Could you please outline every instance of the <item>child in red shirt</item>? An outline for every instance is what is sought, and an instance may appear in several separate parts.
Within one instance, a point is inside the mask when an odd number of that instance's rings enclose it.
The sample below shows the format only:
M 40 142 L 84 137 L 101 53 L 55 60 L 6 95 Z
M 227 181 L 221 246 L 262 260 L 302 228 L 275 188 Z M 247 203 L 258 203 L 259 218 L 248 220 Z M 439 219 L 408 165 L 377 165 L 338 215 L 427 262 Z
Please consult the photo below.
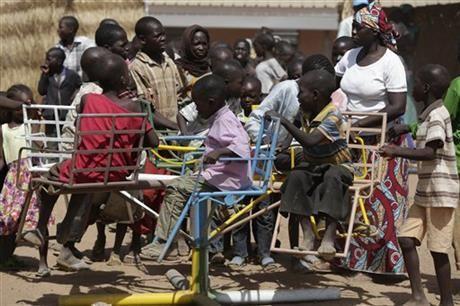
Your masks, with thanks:
M 103 90 L 103 95 L 91 94 L 82 97 L 81 114 L 99 114 L 104 113 L 115 114 L 138 113 L 142 112 L 140 104 L 128 98 L 119 98 L 120 94 L 125 91 L 129 83 L 128 67 L 125 62 L 119 55 L 110 54 L 99 63 L 103 76 L 99 82 Z M 69 270 L 76 270 L 87 269 L 88 265 L 74 254 L 79 253 L 74 244 L 80 240 L 86 229 L 93 205 L 107 200 L 108 194 L 104 193 L 97 194 L 73 194 L 70 201 L 68 210 L 64 219 L 58 227 L 57 236 L 57 241 L 63 245 L 57 261 L 58 265 Z M 48 195 L 45 191 L 41 192 L 42 204 L 39 220 L 35 236 L 30 242 L 41 246 L 46 256 L 46 249 L 47 222 L 58 196 Z M 75 168 L 80 169 L 92 167 L 105 167 L 109 160 L 106 152 L 88 155 L 78 154 L 75 158 Z M 77 149 L 85 150 L 109 148 L 109 136 L 105 134 L 82 135 Z M 110 117 L 100 118 L 81 118 L 79 130 L 83 131 L 111 130 L 112 121 Z M 68 182 L 72 176 L 70 173 L 71 161 L 67 160 L 52 168 L 49 175 L 51 179 Z M 104 172 L 93 171 L 89 172 L 74 173 L 72 179 L 74 183 L 89 183 L 102 182 L 104 178 Z M 140 129 L 144 121 L 139 117 L 132 117 L 128 118 L 118 118 L 115 123 L 115 130 L 121 130 Z M 135 147 L 140 139 L 139 135 L 132 135 L 122 134 L 115 138 L 113 149 Z M 112 155 L 111 166 L 119 167 L 135 165 L 137 159 L 123 151 Z M 147 123 L 144 141 L 144 147 L 156 147 L 159 141 L 152 127 Z M 123 180 L 129 175 L 128 171 L 122 169 L 109 173 L 109 181 L 118 181 Z M 40 265 L 40 269 L 48 269 L 46 259 Z

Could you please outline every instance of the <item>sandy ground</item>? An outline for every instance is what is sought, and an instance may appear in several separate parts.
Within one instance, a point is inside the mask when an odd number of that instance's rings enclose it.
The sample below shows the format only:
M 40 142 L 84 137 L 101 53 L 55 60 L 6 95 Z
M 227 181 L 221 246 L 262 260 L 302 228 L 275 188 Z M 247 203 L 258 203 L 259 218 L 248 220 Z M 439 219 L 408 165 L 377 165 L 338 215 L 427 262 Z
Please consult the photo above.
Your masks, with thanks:
M 38 264 L 38 251 L 28 246 L 21 246 L 15 251 L 18 258 L 27 264 L 27 268 L 20 271 L 0 271 L 0 306 L 21 305 L 57 305 L 58 297 L 62 295 L 88 293 L 129 293 L 152 292 L 166 292 L 174 290 L 165 277 L 166 270 L 174 268 L 186 275 L 190 275 L 190 266 L 189 262 L 158 264 L 153 261 L 144 261 L 148 273 L 141 272 L 135 267 L 126 265 L 118 266 L 109 266 L 105 263 L 95 263 L 91 265 L 91 270 L 77 273 L 64 272 L 56 269 L 52 270 L 52 276 L 43 279 L 37 278 L 35 274 Z M 342 297 L 341 301 L 313 303 L 320 306 L 333 305 L 401 305 L 409 298 L 410 292 L 409 282 L 406 278 L 397 280 L 386 277 L 375 277 L 359 273 L 338 272 L 323 274 L 300 274 L 293 271 L 290 267 L 290 258 L 285 256 L 276 256 L 277 261 L 282 265 L 277 271 L 268 273 L 263 271 L 259 266 L 252 264 L 247 265 L 242 271 L 233 271 L 223 267 L 210 267 L 212 288 L 224 290 L 294 288 L 319 288 L 336 287 L 340 288 Z M 440 304 L 436 297 L 437 287 L 430 254 L 424 245 L 419 249 L 423 281 L 429 300 L 433 305 Z M 95 232 L 96 227 L 92 226 L 78 247 L 88 255 L 94 242 Z M 453 270 L 453 287 L 460 290 L 460 272 Z M 61 202 L 57 210 L 58 221 L 64 210 L 64 206 Z M 107 247 L 112 246 L 114 236 L 111 232 L 108 236 Z M 56 258 L 50 250 L 49 261 L 51 266 L 55 264 Z M 130 242 L 128 235 L 124 242 Z M 281 240 L 286 239 L 285 235 L 281 235 Z

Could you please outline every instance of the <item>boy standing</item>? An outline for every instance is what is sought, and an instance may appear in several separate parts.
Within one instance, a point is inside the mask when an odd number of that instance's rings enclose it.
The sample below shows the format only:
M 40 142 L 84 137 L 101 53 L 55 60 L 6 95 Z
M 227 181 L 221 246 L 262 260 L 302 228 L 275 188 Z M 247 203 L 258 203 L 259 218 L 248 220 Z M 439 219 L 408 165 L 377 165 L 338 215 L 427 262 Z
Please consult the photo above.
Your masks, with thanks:
M 66 58 L 64 64 L 65 67 L 76 72 L 82 79 L 83 76 L 83 72 L 80 64 L 81 58 L 85 50 L 91 47 L 95 46 L 93 41 L 86 37 L 82 36 L 76 36 L 79 27 L 79 23 L 77 19 L 73 16 L 65 16 L 60 19 L 59 23 L 58 32 L 60 39 L 59 43 L 54 46 L 61 49 L 65 52 Z
M 240 94 L 242 112 L 237 116 L 244 125 L 247 122 L 252 111 L 253 106 L 258 106 L 261 101 L 261 82 L 254 76 L 247 76 L 244 80 L 241 87 L 241 96 Z
M 356 45 L 352 37 L 346 36 L 341 36 L 334 41 L 332 49 L 331 58 L 332 61 L 334 65 L 336 65 L 347 51 L 351 49 L 356 47 Z
M 459 195 L 459 185 L 451 122 L 450 116 L 441 99 L 449 85 L 449 75 L 445 67 L 438 65 L 426 65 L 416 74 L 413 92 L 414 100 L 424 102 L 425 109 L 420 116 L 421 123 L 418 128 L 416 140 L 417 148 L 413 149 L 390 146 L 381 147 L 381 153 L 388 157 L 402 157 L 418 161 L 418 183 L 414 203 L 410 208 L 408 218 L 400 230 L 399 237 L 399 242 L 403 252 L 405 264 L 410 280 L 412 292 L 412 298 L 404 305 L 430 305 L 423 291 L 419 266 L 419 261 L 416 246 L 420 246 L 423 239 L 427 234 L 427 244 L 433 258 L 440 294 L 440 306 L 453 306 L 450 264 L 448 254 L 453 238 L 455 209 L 458 205 Z M 394 130 L 405 130 L 400 127 L 395 127 Z
M 274 53 L 275 41 L 273 35 L 269 33 L 265 32 L 260 32 L 254 39 L 254 48 L 258 57 L 260 57 L 264 60 L 256 66 L 256 74 L 257 78 L 261 81 L 262 85 L 262 93 L 264 96 L 268 95 L 272 87 L 276 84 L 281 80 L 287 76 L 286 72 L 283 68 L 279 62 L 274 56 L 273 51 Z
M 42 72 L 38 86 L 38 91 L 40 95 L 45 96 L 45 104 L 50 105 L 71 105 L 73 94 L 81 87 L 81 80 L 79 75 L 74 71 L 63 66 L 66 58 L 64 51 L 59 48 L 51 48 L 46 54 L 45 64 L 39 67 Z M 54 119 L 54 113 L 52 109 L 48 109 L 43 112 L 45 119 Z M 59 120 L 65 120 L 66 112 L 61 111 L 59 115 Z
M 225 103 L 225 82 L 221 77 L 214 75 L 208 75 L 198 80 L 192 90 L 192 97 L 195 102 L 200 117 L 210 120 L 211 124 L 208 135 L 204 143 L 205 149 L 204 160 L 205 166 L 199 178 L 195 176 L 184 176 L 177 179 L 167 187 L 165 197 L 161 208 L 155 235 L 158 239 L 147 248 L 143 249 L 144 254 L 152 258 L 158 257 L 164 247 L 164 243 L 175 225 L 188 198 L 194 190 L 196 184 L 198 184 L 197 190 L 205 191 L 220 190 L 237 190 L 246 188 L 251 185 L 250 168 L 249 162 L 220 162 L 219 157 L 233 157 L 250 158 L 249 138 L 240 122 Z
M 155 113 L 163 115 L 166 119 L 162 127 L 172 129 L 178 129 L 176 118 L 178 111 L 178 94 L 183 86 L 178 70 L 173 60 L 164 52 L 166 44 L 166 35 L 163 27 L 160 21 L 153 17 L 149 16 L 139 19 L 135 26 L 135 32 L 142 46 L 131 65 L 131 73 L 136 84 L 138 95 L 151 102 L 155 110 Z

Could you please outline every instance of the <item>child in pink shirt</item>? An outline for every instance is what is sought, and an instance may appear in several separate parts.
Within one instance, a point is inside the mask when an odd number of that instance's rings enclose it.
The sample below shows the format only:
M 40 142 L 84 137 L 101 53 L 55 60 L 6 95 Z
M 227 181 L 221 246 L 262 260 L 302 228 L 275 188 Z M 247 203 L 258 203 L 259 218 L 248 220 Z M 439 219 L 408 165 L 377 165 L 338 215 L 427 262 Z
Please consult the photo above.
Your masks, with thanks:
M 170 233 L 177 222 L 179 216 L 195 187 L 200 191 L 237 190 L 249 187 L 252 183 L 250 175 L 250 162 L 233 161 L 229 162 L 220 162 L 219 157 L 233 157 L 250 158 L 250 152 L 249 137 L 240 122 L 225 103 L 225 82 L 220 76 L 210 75 L 204 77 L 197 81 L 192 90 L 192 95 L 197 107 L 200 116 L 211 121 L 211 125 L 208 135 L 204 142 L 205 150 L 203 161 L 205 165 L 200 176 L 184 176 L 177 179 L 171 184 L 167 188 L 155 234 L 158 239 L 142 250 L 143 255 L 150 258 L 155 258 L 159 256 Z M 214 253 L 218 254 L 222 249 L 216 249 Z M 169 257 L 175 256 L 171 251 Z M 171 249 L 175 251 L 175 246 Z

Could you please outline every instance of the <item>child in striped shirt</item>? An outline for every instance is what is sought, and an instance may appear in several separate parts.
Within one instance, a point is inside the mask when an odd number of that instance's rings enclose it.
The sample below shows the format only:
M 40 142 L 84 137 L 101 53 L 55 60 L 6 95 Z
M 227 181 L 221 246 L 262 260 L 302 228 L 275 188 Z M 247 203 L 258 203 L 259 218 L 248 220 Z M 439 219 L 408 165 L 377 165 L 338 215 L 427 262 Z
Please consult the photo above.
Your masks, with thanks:
M 438 65 L 425 65 L 416 75 L 413 93 L 414 100 L 424 102 L 425 109 L 420 116 L 420 123 L 416 135 L 417 149 L 389 146 L 381 147 L 381 154 L 387 157 L 402 157 L 418 161 L 418 180 L 414 203 L 410 208 L 408 217 L 400 230 L 398 241 L 402 249 L 406 268 L 410 279 L 412 291 L 412 297 L 405 305 L 430 305 L 423 291 L 419 266 L 419 260 L 416 247 L 420 245 L 426 234 L 427 244 L 433 258 L 440 292 L 440 305 L 447 306 L 453 305 L 451 275 L 448 253 L 453 241 L 454 221 L 455 210 L 458 205 L 459 193 L 459 185 L 451 121 L 448 111 L 443 104 L 442 98 L 449 85 L 449 75 L 445 67 Z M 408 131 L 406 126 L 395 126 L 390 131 L 390 135 Z

